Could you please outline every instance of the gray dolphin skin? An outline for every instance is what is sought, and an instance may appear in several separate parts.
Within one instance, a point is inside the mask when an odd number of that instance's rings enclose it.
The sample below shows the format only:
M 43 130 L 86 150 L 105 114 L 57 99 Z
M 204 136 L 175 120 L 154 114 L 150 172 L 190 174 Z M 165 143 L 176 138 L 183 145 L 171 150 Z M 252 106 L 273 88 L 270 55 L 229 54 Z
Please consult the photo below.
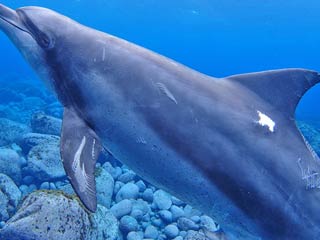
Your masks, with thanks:
M 130 167 L 146 180 L 176 196 L 214 218 L 222 227 L 230 239 L 302 240 L 320 239 L 320 170 L 319 159 L 296 127 L 294 116 L 296 106 L 305 92 L 320 81 L 319 72 L 300 69 L 287 69 L 246 74 L 217 79 L 200 73 L 153 52 L 108 34 L 84 26 L 51 10 L 38 7 L 25 7 L 13 10 L 0 4 L 0 28 L 11 40 L 39 75 L 53 90 L 64 107 L 64 115 L 61 140 L 61 155 L 64 167 L 74 189 L 86 207 L 93 212 L 97 209 L 94 173 L 96 161 L 103 148 Z

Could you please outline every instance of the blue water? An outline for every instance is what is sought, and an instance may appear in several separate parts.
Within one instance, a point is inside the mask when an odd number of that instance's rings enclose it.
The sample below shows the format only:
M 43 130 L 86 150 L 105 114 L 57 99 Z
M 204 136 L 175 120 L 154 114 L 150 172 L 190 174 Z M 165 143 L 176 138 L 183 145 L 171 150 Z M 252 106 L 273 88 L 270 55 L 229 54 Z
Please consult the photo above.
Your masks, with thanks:
M 320 2 L 316 0 L 294 0 L 290 1 L 284 0 L 263 1 L 251 0 L 244 1 L 232 0 L 194 0 L 166 1 L 144 0 L 70 0 L 66 3 L 65 1 L 33 0 L 3 0 L 2 3 L 13 8 L 29 5 L 37 5 L 51 8 L 71 17 L 84 24 L 126 39 L 165 55 L 195 69 L 210 75 L 220 77 L 241 73 L 291 67 L 307 68 L 320 71 L 320 33 L 319 29 L 320 23 L 319 13 L 320 9 Z M 13 45 L 6 38 L 4 34 L 0 34 L 0 51 L 2 58 L 0 69 L 0 75 L 12 72 L 27 76 L 31 79 L 36 79 L 32 72 Z M 320 120 L 320 86 L 316 86 L 304 97 L 297 112 L 297 118 L 305 120 Z

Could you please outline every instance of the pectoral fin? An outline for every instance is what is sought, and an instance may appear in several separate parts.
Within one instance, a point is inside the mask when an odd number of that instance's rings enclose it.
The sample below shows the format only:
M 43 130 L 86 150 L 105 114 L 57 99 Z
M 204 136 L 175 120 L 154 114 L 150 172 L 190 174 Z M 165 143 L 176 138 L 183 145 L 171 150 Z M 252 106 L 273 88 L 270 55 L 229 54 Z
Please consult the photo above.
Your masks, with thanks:
M 95 180 L 94 174 L 96 161 L 102 149 L 99 139 L 94 131 L 89 127 L 87 125 L 84 120 L 80 118 L 74 110 L 66 108 L 64 112 L 60 150 L 64 168 L 68 176 L 75 191 L 83 203 L 89 210 L 95 212 L 97 205 Z

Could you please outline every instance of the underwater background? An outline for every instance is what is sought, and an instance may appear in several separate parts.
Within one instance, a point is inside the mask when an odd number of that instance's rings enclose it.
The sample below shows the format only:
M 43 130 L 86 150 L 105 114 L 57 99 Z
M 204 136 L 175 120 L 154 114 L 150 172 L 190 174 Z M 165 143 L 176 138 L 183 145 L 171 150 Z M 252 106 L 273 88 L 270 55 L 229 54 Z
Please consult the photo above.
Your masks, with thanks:
M 131 240 L 148 239 L 209 239 L 207 232 L 219 232 L 219 226 L 210 218 L 174 197 L 144 181 L 127 167 L 121 164 L 106 153 L 99 160 L 96 173 L 99 209 L 95 215 L 91 215 L 84 211 L 72 195 L 73 191 L 64 173 L 59 154 L 59 141 L 62 113 L 62 108 L 53 95 L 45 87 L 5 35 L 0 32 L 0 229 L 0 239 L 127 239 Z M 48 7 L 72 18 L 87 26 L 115 35 L 164 55 L 206 74 L 217 77 L 250 72 L 283 68 L 305 68 L 320 71 L 320 20 L 319 16 L 320 4 L 319 0 L 265 0 L 261 1 L 255 0 L 180 0 L 176 1 L 136 0 L 73 0 L 65 1 L 43 0 L 2 0 L 0 3 L 12 8 L 31 5 Z M 296 118 L 301 131 L 318 154 L 320 154 L 320 86 L 316 86 L 303 97 L 296 113 Z M 51 191 L 34 192 L 39 189 Z

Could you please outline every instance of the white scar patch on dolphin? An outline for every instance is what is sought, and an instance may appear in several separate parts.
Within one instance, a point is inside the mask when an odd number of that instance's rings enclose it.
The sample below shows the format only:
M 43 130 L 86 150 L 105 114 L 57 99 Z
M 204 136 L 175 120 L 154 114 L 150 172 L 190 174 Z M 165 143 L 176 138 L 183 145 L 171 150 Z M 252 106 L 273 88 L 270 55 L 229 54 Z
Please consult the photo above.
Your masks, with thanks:
M 259 116 L 259 121 L 256 122 L 262 126 L 267 126 L 270 132 L 274 132 L 275 125 L 276 125 L 274 121 L 269 117 L 263 113 L 259 111 L 257 111 L 257 112 Z
M 92 151 L 91 152 L 92 159 L 95 159 L 95 145 L 96 141 L 97 140 L 93 139 Z
M 162 93 L 163 93 L 171 100 L 176 104 L 178 104 L 178 103 L 175 97 L 174 96 L 166 86 L 162 83 L 159 82 L 155 84 L 157 85 L 157 86 Z
M 86 173 L 84 163 L 80 164 L 81 155 L 86 144 L 86 137 L 84 136 L 74 156 L 74 160 L 72 166 L 72 168 L 75 174 L 75 178 L 78 183 L 79 183 L 81 193 L 82 192 L 86 192 L 86 190 L 89 190 L 89 192 L 93 192 L 92 191 L 90 188 L 90 183 L 89 185 L 90 178 Z

